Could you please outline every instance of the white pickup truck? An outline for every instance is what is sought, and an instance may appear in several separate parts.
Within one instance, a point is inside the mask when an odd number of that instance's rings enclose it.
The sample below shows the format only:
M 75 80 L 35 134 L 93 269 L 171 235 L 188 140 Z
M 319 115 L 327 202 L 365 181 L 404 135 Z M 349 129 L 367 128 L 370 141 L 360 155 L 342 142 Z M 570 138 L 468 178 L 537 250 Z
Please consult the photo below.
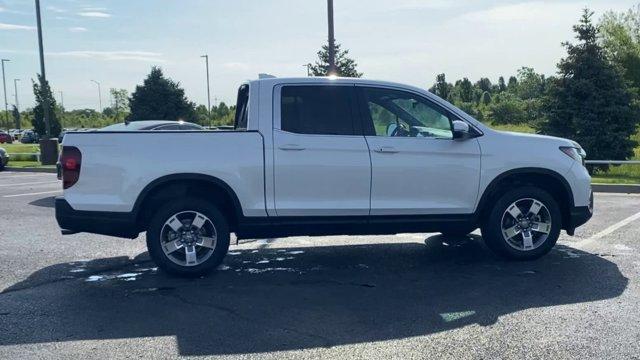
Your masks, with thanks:
M 231 231 L 241 238 L 344 234 L 389 234 L 409 232 L 440 232 L 446 235 L 465 235 L 480 227 L 487 246 L 506 258 L 534 259 L 550 251 L 563 228 L 569 235 L 592 216 L 593 201 L 589 175 L 584 166 L 584 151 L 574 141 L 546 136 L 494 131 L 450 104 L 425 90 L 395 83 L 343 78 L 264 78 L 243 84 L 238 92 L 234 131 L 103 131 L 65 134 L 61 159 L 64 196 L 56 198 L 56 219 L 65 234 L 85 232 L 132 238 L 145 231 L 150 256 L 163 270 L 184 275 L 203 274 L 220 264 L 228 250 Z

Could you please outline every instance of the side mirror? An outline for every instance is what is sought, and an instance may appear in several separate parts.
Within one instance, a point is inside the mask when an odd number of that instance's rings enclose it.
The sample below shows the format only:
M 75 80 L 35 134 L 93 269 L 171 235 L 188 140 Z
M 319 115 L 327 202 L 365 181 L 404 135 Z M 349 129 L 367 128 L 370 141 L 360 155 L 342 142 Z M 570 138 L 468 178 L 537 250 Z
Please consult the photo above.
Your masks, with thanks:
M 471 136 L 469 124 L 463 121 L 457 120 L 452 121 L 453 127 L 453 139 L 457 139 L 462 140 L 469 138 Z

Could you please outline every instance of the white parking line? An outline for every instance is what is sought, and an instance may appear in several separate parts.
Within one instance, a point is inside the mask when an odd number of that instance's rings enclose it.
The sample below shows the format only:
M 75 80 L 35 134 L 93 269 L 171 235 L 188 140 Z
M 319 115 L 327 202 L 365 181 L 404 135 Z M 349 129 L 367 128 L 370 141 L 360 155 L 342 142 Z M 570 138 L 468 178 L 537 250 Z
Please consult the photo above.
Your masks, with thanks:
M 57 181 L 43 181 L 39 182 L 30 182 L 26 183 L 8 184 L 0 184 L 0 187 L 15 186 L 31 185 L 42 184 L 54 184 L 59 182 Z
M 603 237 L 604 237 L 640 218 L 640 212 L 632 215 L 627 218 L 622 220 L 619 222 L 612 225 L 588 238 L 572 244 L 571 246 L 575 248 L 584 248 L 592 244 Z
M 2 197 L 4 198 L 8 198 L 24 196 L 39 195 L 43 194 L 58 193 L 63 191 L 61 190 L 56 190 L 54 191 L 49 191 L 32 193 L 16 194 L 10 195 L 6 195 Z

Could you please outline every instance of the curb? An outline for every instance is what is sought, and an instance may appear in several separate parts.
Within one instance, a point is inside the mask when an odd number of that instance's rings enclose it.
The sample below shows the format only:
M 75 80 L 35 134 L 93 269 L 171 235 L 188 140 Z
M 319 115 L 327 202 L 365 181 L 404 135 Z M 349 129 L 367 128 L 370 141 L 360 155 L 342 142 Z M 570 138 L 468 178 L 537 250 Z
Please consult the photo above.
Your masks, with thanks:
M 592 184 L 592 189 L 594 192 L 609 193 L 621 193 L 636 194 L 640 193 L 640 184 Z
M 21 168 L 9 167 L 5 167 L 5 171 L 19 172 L 40 173 L 57 173 L 57 169 L 55 168 Z

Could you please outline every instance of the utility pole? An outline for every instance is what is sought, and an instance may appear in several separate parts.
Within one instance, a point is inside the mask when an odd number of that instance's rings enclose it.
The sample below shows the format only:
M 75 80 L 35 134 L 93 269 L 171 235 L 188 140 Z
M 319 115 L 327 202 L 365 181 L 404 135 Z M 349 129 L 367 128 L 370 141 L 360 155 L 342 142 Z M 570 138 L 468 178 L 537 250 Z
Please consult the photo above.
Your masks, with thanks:
M 327 0 L 328 14 L 328 46 L 329 64 L 329 68 L 328 75 L 337 75 L 336 67 L 335 62 L 335 48 L 334 27 L 333 4 L 333 0 Z
M 40 2 L 39 0 L 35 0 L 37 23 L 37 28 L 39 48 L 39 52 L 41 72 L 41 80 L 40 78 L 41 91 L 44 91 L 46 82 L 44 55 L 43 45 L 42 26 L 41 21 Z M 51 135 L 50 129 L 49 108 L 49 100 L 47 96 L 43 96 L 43 113 L 45 122 L 46 136 L 47 140 Z
M 6 83 L 5 78 L 5 70 L 4 63 L 11 61 L 8 59 L 0 59 L 0 61 L 2 65 L 2 73 L 3 83 L 4 95 L 5 115 L 5 119 L 7 130 L 9 127 L 8 104 L 7 99 Z
M 100 82 L 99 82 L 95 80 L 91 80 L 91 82 L 93 82 L 97 85 L 99 98 L 99 112 L 102 113 L 102 109 L 101 92 L 101 87 Z
M 206 67 L 206 71 L 207 91 L 207 98 L 208 108 L 207 106 L 209 121 L 210 121 L 210 125 L 212 125 L 211 121 L 212 121 L 211 116 L 211 112 L 210 91 L 210 85 L 209 64 L 209 59 L 208 54 L 206 54 L 201 56 L 201 58 L 205 58 Z
M 64 103 L 63 92 L 61 91 L 59 91 L 60 97 L 61 107 L 64 108 Z

